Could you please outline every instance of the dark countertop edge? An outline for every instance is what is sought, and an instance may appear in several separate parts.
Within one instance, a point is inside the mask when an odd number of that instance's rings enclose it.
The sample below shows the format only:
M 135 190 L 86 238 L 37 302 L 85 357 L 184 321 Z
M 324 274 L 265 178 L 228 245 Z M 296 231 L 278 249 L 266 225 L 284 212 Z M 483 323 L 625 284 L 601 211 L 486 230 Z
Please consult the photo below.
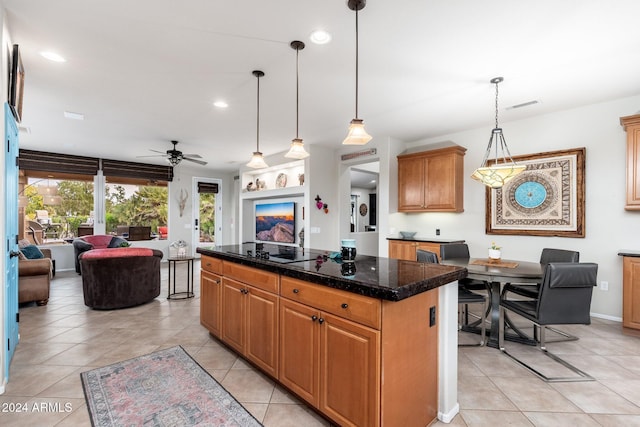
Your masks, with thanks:
M 617 255 L 619 256 L 634 257 L 640 257 L 640 250 L 635 250 L 625 249 L 621 249 L 623 250 L 619 250 Z
M 225 260 L 279 274 L 289 277 L 307 281 L 320 285 L 358 294 L 369 297 L 392 301 L 399 301 L 423 292 L 431 290 L 463 278 L 467 277 L 467 268 L 461 268 L 423 281 L 393 289 L 366 284 L 349 279 L 343 279 L 309 271 L 293 263 L 281 264 L 255 258 L 249 258 L 233 254 L 214 251 L 199 247 L 195 251 L 204 255 Z
M 420 242 L 441 243 L 463 243 L 466 241 L 462 239 L 442 239 L 426 237 L 421 237 L 403 238 L 399 236 L 397 237 L 386 237 L 387 240 L 410 241 Z

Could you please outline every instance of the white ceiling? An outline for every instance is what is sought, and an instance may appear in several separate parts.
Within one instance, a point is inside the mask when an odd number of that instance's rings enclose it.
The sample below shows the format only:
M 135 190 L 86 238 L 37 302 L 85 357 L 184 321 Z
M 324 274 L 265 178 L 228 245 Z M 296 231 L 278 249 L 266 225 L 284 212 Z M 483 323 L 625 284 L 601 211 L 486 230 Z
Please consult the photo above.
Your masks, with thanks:
M 22 148 L 163 164 L 163 158 L 137 158 L 171 148 L 170 140 L 179 139 L 182 152 L 199 154 L 210 164 L 196 168 L 236 171 L 256 148 L 256 79 L 251 72 L 258 68 L 267 74 L 260 81 L 260 149 L 267 155 L 285 151 L 295 136 L 295 51 L 288 44 L 297 38 L 308 45 L 300 53 L 300 136 L 306 143 L 339 147 L 355 111 L 355 13 L 347 8 L 345 0 L 256 0 L 234 1 L 210 0 L 55 0 L 4 0 L 12 42 L 19 44 L 26 73 L 23 116 Z M 636 0 L 542 0 L 534 1 L 492 0 L 370 0 L 359 14 L 360 56 L 359 114 L 373 138 L 392 136 L 406 142 L 486 125 L 488 134 L 494 122 L 494 87 L 488 81 L 497 75 L 506 78 L 500 86 L 500 123 L 612 99 L 640 94 L 640 2 Z M 328 45 L 314 45 L 307 40 L 312 29 L 326 28 L 334 37 Z M 66 63 L 52 63 L 38 54 L 47 49 L 66 57 Z M 64 118 L 64 110 L 86 115 L 83 121 Z M 502 108 L 538 99 L 539 104 L 519 109 Z M 230 107 L 221 111 L 211 104 L 222 98 Z

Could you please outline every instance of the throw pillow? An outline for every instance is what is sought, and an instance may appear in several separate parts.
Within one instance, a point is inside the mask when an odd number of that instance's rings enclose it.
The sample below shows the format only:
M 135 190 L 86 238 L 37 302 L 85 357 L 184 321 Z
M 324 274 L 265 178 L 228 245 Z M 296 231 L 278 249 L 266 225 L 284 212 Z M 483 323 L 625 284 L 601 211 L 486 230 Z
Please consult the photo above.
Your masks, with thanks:
M 31 242 L 27 239 L 22 239 L 18 241 L 18 245 L 20 249 L 27 246 L 31 245 Z
M 37 246 L 33 245 L 29 245 L 22 248 L 21 251 L 25 256 L 26 258 L 31 259 L 37 259 L 44 258 L 43 254 Z

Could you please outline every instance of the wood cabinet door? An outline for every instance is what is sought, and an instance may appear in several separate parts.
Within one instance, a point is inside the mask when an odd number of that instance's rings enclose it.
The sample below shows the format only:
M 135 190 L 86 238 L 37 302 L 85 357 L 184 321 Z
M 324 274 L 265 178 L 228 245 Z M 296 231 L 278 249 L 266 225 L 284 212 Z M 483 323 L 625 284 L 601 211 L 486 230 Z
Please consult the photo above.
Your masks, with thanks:
M 323 312 L 318 320 L 320 332 L 320 367 L 321 379 L 320 410 L 343 426 L 379 426 L 378 410 L 380 403 L 380 332 L 347 320 Z
M 416 261 L 416 242 L 410 241 L 405 241 L 389 240 L 389 258 Z
M 244 296 L 246 307 L 246 333 L 245 354 L 248 359 L 252 361 L 267 373 L 276 378 L 278 377 L 278 315 L 278 296 L 274 294 L 249 286 L 247 288 L 248 292 Z
M 207 328 L 215 337 L 220 337 L 221 311 L 221 277 L 202 269 L 201 274 L 201 289 L 200 318 L 201 324 Z
M 430 157 L 426 159 L 425 176 L 425 185 L 424 208 L 428 210 L 438 210 L 449 211 L 456 210 L 457 194 L 457 189 L 455 185 L 456 179 L 456 154 L 447 154 L 445 155 Z
M 623 326 L 635 329 L 640 329 L 640 258 L 632 257 L 623 257 Z
M 319 406 L 319 349 L 320 341 L 318 320 L 320 316 L 320 312 L 314 308 L 282 298 L 280 304 L 280 358 L 279 381 L 288 388 L 315 407 Z
M 244 327 L 246 314 L 245 293 L 247 287 L 245 284 L 223 277 L 222 282 L 222 328 L 221 338 L 225 343 L 244 355 L 245 331 Z
M 419 211 L 424 209 L 424 193 L 425 163 L 424 158 L 419 157 L 415 158 L 398 159 L 398 211 Z

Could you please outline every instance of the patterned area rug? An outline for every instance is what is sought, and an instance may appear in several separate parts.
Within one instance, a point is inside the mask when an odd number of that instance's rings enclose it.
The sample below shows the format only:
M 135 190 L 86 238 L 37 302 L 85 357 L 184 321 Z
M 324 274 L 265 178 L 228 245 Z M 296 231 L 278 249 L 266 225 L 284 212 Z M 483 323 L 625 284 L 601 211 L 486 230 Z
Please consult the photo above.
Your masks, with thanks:
M 262 426 L 259 422 L 193 359 L 179 346 L 171 348 L 82 373 L 81 377 L 88 408 L 93 426 L 191 426 L 198 425 L 231 427 L 236 426 Z

